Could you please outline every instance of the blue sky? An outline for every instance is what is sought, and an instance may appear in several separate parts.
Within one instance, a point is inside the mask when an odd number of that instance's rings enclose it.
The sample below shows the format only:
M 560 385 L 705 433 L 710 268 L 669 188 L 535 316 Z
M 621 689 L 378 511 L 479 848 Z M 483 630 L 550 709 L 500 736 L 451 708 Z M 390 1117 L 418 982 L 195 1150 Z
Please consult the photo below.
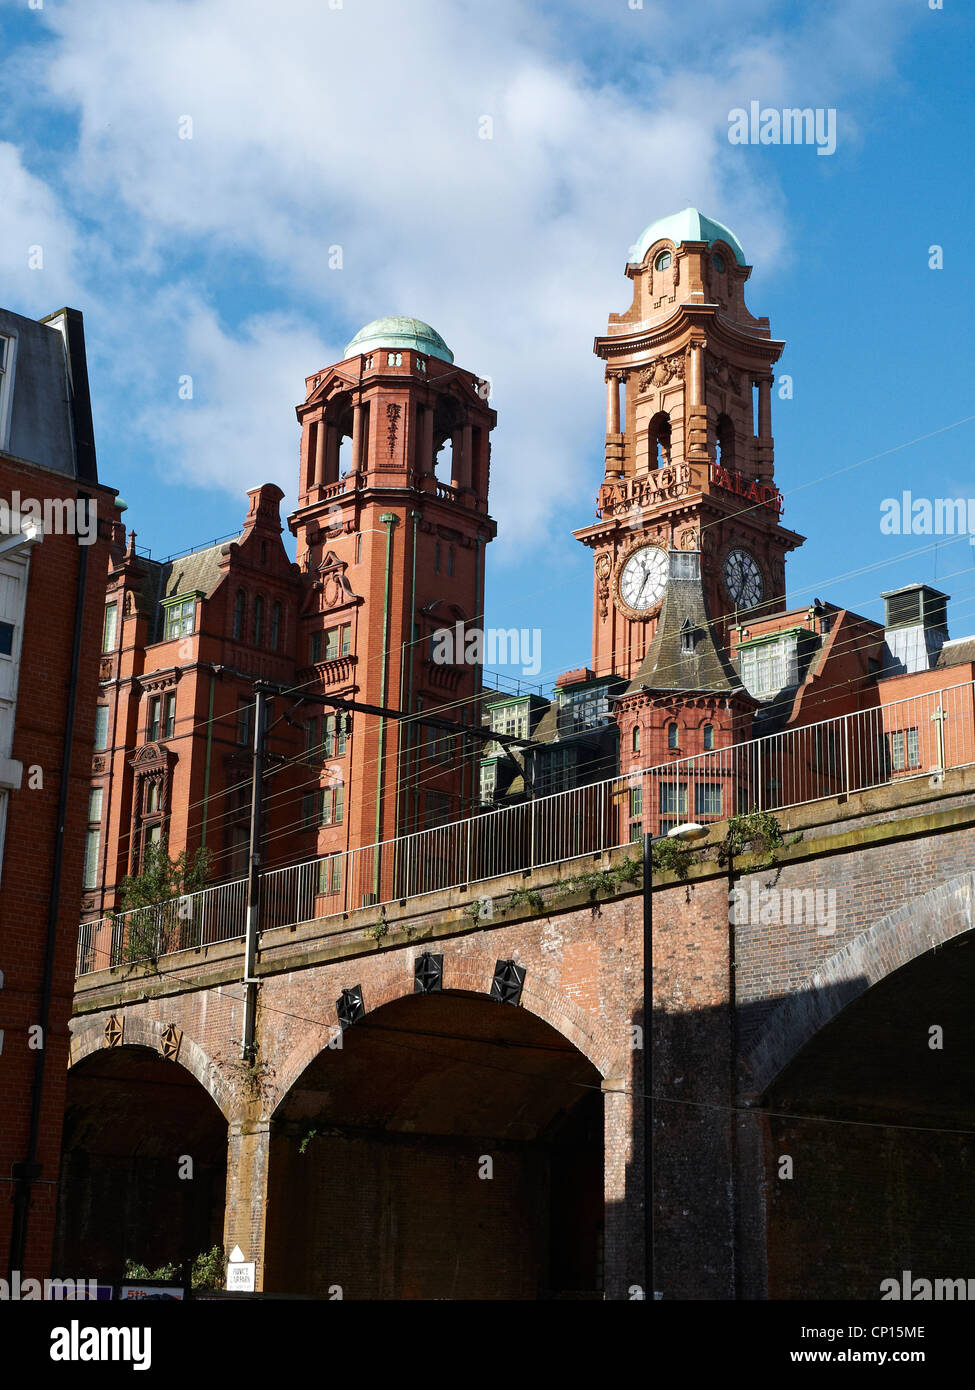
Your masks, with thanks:
M 951 592 L 952 636 L 975 631 L 975 549 L 964 539 L 882 535 L 879 504 L 888 496 L 975 496 L 973 354 L 966 313 L 975 289 L 971 139 L 975 18 L 964 0 L 855 0 L 817 4 L 701 1 L 692 8 L 647 0 L 562 0 L 556 4 L 455 0 L 264 0 L 42 0 L 0 0 L 0 304 L 37 317 L 69 302 L 86 317 L 100 475 L 129 502 L 128 522 L 155 554 L 166 554 L 237 530 L 247 487 L 273 479 L 294 499 L 298 437 L 294 413 L 305 375 L 337 359 L 361 324 L 384 313 L 410 313 L 435 325 L 464 367 L 492 379 L 500 424 L 493 441 L 492 509 L 500 531 L 488 554 L 487 625 L 541 629 L 543 683 L 590 658 L 591 556 L 570 534 L 589 522 L 601 475 L 604 390 L 591 339 L 629 302 L 625 252 L 649 221 L 690 204 L 733 227 L 754 267 L 747 302 L 788 343 L 777 372 L 793 377 L 794 399 L 773 401 L 777 481 L 788 499 L 784 522 L 809 538 L 788 564 L 790 602 L 820 596 L 881 618 L 880 590 L 922 579 Z M 838 149 L 826 158 L 811 147 L 730 145 L 727 113 L 751 103 L 837 109 Z M 943 246 L 944 269 L 929 269 L 929 246 Z M 177 395 L 182 375 L 193 376 L 192 402 Z M 342 269 L 328 269 L 329 246 L 342 246 Z M 29 247 L 43 248 L 43 268 L 28 269 Z M 489 115 L 494 138 L 478 138 Z

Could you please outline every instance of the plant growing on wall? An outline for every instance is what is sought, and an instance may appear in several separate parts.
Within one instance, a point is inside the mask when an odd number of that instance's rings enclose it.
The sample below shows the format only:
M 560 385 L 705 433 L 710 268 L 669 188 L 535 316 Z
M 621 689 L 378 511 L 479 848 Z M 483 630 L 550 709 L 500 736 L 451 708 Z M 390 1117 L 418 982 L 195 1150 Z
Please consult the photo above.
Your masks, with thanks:
M 211 857 L 210 851 L 204 848 L 170 857 L 163 846 L 153 845 L 146 850 L 138 875 L 126 875 L 119 884 L 119 906 L 111 916 L 133 912 L 126 922 L 121 952 L 123 962 L 155 961 L 163 951 L 199 944 L 200 926 L 194 919 L 191 895 L 204 886 L 209 872 Z
M 754 808 L 751 812 L 730 818 L 725 839 L 718 847 L 718 863 L 724 866 L 750 848 L 766 856 L 760 867 L 771 867 L 776 861 L 776 850 L 785 844 L 781 826 L 776 817 L 769 812 Z

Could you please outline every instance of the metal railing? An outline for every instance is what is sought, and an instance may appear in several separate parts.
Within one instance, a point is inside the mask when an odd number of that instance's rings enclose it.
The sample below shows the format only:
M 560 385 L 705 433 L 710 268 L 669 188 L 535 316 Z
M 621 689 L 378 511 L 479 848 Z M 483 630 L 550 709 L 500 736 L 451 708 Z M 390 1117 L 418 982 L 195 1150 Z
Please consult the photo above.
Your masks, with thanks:
M 260 929 L 282 927 L 452 888 L 611 850 L 641 837 L 645 830 L 658 835 L 680 821 L 716 822 L 755 808 L 772 812 L 975 763 L 975 683 L 967 683 L 672 761 L 375 844 L 262 873 L 260 877 Z M 77 974 L 244 936 L 247 880 L 241 879 L 166 902 L 82 924 L 79 934 Z

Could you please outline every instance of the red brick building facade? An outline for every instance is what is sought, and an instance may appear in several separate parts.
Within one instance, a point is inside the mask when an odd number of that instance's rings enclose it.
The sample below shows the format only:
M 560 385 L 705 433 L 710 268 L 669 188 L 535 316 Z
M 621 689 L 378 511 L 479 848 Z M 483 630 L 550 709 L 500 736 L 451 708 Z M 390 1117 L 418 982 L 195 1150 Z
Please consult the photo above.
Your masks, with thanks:
M 98 482 L 89 398 L 82 314 L 68 308 L 40 322 L 0 310 L 0 875 L 0 1083 L 4 1116 L 0 1131 L 0 1245 L 7 1268 L 36 1279 L 50 1274 L 74 973 L 76 919 L 81 897 L 86 825 L 93 815 L 90 774 L 107 551 L 117 516 L 114 493 Z

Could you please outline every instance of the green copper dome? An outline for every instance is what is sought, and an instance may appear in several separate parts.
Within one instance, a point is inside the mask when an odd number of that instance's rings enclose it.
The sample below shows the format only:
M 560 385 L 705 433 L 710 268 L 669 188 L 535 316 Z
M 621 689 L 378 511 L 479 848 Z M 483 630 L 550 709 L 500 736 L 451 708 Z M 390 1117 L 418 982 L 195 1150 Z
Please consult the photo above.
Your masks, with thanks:
M 359 330 L 345 349 L 345 359 L 377 349 L 414 350 L 450 363 L 454 361 L 453 354 L 439 334 L 429 325 L 415 318 L 399 316 L 378 318 Z
M 668 239 L 678 245 L 684 242 L 706 242 L 710 247 L 717 241 L 724 241 L 732 251 L 738 264 L 744 267 L 747 263 L 742 248 L 734 234 L 724 225 L 699 213 L 695 208 L 688 208 L 680 212 L 660 219 L 650 224 L 630 249 L 628 264 L 641 264 L 648 248 L 661 239 Z

